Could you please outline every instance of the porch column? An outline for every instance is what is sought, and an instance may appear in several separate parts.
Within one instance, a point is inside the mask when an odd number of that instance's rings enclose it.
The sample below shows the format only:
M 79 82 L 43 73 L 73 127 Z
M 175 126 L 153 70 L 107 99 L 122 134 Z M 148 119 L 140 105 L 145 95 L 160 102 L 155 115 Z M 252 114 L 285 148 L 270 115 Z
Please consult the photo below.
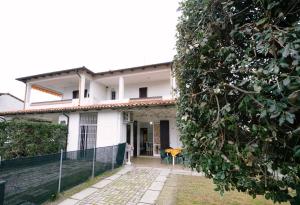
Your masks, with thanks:
M 32 87 L 31 84 L 27 83 L 26 82 L 25 96 L 24 105 L 24 109 L 27 109 L 30 105 L 31 91 Z
M 125 77 L 121 76 L 119 78 L 119 100 L 125 99 L 124 98 L 124 78 Z
M 134 132 L 133 123 L 130 123 L 130 144 L 133 148 L 134 146 L 134 140 L 133 137 L 134 139 L 133 132 Z M 134 155 L 133 150 L 130 152 L 131 156 L 133 156 Z
M 172 98 L 178 97 L 176 94 L 177 85 L 176 84 L 176 79 L 173 72 L 171 70 L 170 75 L 170 80 L 171 90 Z
M 84 102 L 85 84 L 85 76 L 81 74 L 80 76 L 79 83 L 79 105 L 82 105 Z

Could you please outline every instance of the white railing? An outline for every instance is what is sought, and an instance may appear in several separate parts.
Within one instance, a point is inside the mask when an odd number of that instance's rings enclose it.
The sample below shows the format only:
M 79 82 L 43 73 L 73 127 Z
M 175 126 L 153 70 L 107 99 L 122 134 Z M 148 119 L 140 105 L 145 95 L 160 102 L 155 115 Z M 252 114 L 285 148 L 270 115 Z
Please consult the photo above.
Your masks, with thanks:
M 49 108 L 66 107 L 77 105 L 78 105 L 78 99 L 67 99 L 63 100 L 48 101 L 38 102 L 33 102 L 29 104 L 31 105 L 27 108 L 25 109 L 36 109 Z

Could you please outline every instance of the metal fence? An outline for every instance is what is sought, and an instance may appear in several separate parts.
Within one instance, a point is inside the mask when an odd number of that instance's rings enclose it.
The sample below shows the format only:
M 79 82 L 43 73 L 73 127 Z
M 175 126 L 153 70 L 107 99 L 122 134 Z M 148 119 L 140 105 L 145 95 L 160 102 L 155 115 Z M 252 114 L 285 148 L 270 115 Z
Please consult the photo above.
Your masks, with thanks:
M 39 204 L 53 198 L 60 192 L 66 190 L 106 171 L 115 169 L 123 165 L 126 144 L 124 143 L 118 145 L 91 149 L 57 153 L 55 154 L 1 161 L 0 167 L 0 205 L 1 205 L 1 197 L 4 198 L 4 205 L 27 204 L 25 205 Z M 1 187 L 4 183 L 1 181 L 5 181 L 5 191 L 1 193 Z

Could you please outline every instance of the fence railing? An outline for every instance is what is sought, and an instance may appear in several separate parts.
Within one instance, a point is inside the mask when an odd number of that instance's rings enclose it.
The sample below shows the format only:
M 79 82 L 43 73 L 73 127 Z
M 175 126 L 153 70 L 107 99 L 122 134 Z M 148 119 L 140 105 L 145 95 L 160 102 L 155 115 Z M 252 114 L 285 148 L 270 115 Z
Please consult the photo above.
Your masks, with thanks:
M 33 157 L 21 158 L 1 161 L 0 170 L 0 205 L 1 205 L 1 197 L 4 205 L 27 204 L 40 204 L 52 198 L 56 197 L 57 193 L 66 190 L 106 171 L 115 169 L 123 165 L 126 143 L 115 145 L 116 146 L 101 147 L 92 149 L 64 152 L 48 155 Z

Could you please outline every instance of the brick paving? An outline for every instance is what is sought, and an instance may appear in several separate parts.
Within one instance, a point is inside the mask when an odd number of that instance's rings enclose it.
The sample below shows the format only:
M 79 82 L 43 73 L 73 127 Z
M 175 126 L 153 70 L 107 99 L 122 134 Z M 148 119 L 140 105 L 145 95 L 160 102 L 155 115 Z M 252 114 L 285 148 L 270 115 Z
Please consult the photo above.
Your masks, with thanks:
M 192 170 L 175 169 L 171 169 L 168 167 L 159 168 L 151 167 L 125 166 L 122 170 L 108 178 L 102 180 L 88 188 L 85 189 L 62 202 L 58 205 L 130 205 L 138 205 L 161 204 L 159 198 L 169 194 L 169 192 L 161 192 L 165 186 L 170 186 L 167 184 L 168 178 L 172 175 L 183 175 L 200 176 L 203 174 L 190 171 Z M 175 201 L 167 199 L 167 202 L 173 202 Z
M 111 183 L 105 186 L 87 197 L 76 204 L 81 205 L 87 205 L 91 204 L 96 205 L 100 205 L 104 204 L 109 205 L 121 204 L 128 205 L 133 205 L 138 204 L 143 196 L 147 190 L 159 175 L 160 171 L 155 169 L 147 168 L 141 169 L 143 168 L 139 168 L 131 171 L 123 175 L 116 179 Z

